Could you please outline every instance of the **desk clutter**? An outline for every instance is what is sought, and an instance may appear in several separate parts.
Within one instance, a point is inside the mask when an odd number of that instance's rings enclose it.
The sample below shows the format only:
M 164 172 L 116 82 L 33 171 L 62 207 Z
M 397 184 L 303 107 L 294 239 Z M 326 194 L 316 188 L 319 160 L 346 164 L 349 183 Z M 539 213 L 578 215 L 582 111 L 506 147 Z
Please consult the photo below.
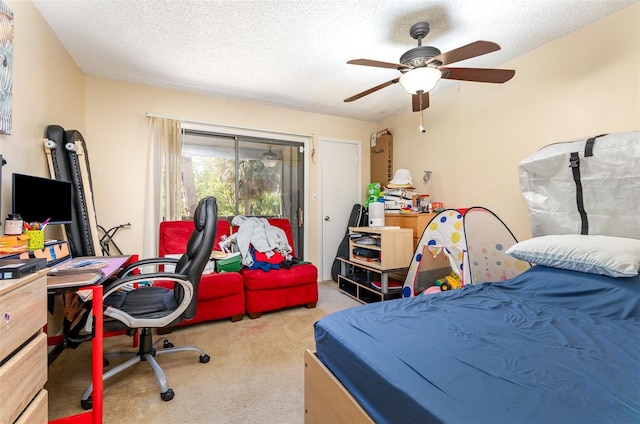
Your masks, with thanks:
M 19 236 L 6 236 L 0 237 L 0 246 L 6 246 L 6 249 L 0 249 L 0 253 L 3 259 L 45 259 L 47 267 L 55 265 L 70 258 L 70 252 L 68 244 L 66 241 L 55 240 L 43 241 L 43 247 L 31 250 L 27 249 L 12 249 L 13 247 L 23 245 L 25 238 L 29 235 L 21 235 Z M 16 239 L 9 239 L 11 237 Z
M 52 241 L 43 242 L 44 246 L 38 249 L 30 250 L 22 250 L 12 252 L 4 255 L 0 261 L 0 279 L 7 279 L 18 278 L 46 267 L 50 267 L 60 263 L 70 258 L 70 253 L 67 241 L 50 240 Z M 0 237 L 0 243 L 9 243 L 18 246 L 22 244 L 25 236 L 24 234 L 19 236 L 8 236 Z M 13 237 L 12 240 L 7 238 Z
M 46 267 L 46 259 L 0 259 L 0 280 L 19 278 L 42 269 Z
M 13 253 L 20 253 L 29 250 L 42 249 L 45 243 L 44 236 L 44 230 L 48 223 L 48 219 L 42 223 L 38 222 L 23 222 L 19 214 L 10 214 L 5 223 L 5 227 L 4 236 L 0 236 L 0 254 Z
M 28 250 L 28 244 L 29 234 L 19 234 L 17 235 L 8 235 L 0 236 L 0 254 L 9 254 L 20 253 L 24 252 Z

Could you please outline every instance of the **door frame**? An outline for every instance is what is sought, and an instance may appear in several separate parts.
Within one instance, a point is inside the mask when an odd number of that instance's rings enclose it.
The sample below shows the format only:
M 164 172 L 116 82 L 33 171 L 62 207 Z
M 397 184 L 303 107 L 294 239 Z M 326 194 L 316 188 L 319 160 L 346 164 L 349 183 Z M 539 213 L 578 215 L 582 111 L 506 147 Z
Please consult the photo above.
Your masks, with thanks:
M 320 194 L 318 201 L 318 213 L 317 230 L 319 235 L 317 244 L 318 258 L 319 280 L 324 281 L 323 271 L 324 267 L 324 252 L 323 247 L 324 241 L 323 224 L 324 216 L 323 212 L 324 200 L 321 195 L 323 192 L 325 182 L 322 170 L 322 166 L 318 166 L 318 191 Z M 332 138 L 330 137 L 318 136 L 319 146 L 319 163 L 324 163 L 325 158 L 323 156 L 324 154 L 323 143 L 328 142 L 350 144 L 355 145 L 357 149 L 357 180 L 355 183 L 357 186 L 357 195 L 360 202 L 362 198 L 362 140 Z M 308 195 L 305 201 L 308 201 Z M 349 205 L 350 209 L 353 205 Z M 346 228 L 343 230 L 346 232 Z

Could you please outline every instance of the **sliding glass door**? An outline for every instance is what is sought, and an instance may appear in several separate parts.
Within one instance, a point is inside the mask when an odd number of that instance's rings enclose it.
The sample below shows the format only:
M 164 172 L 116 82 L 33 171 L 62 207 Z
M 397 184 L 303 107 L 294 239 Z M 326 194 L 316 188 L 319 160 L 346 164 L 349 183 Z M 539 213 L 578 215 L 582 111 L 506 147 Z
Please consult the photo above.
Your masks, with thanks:
M 190 130 L 185 130 L 182 167 L 185 204 L 185 216 L 191 216 L 199 198 L 208 195 L 214 195 L 218 201 L 219 217 L 232 217 L 238 215 L 264 217 L 283 217 L 290 220 L 293 232 L 295 253 L 301 259 L 304 253 L 302 212 L 304 195 L 304 165 L 303 144 L 289 141 L 219 134 Z

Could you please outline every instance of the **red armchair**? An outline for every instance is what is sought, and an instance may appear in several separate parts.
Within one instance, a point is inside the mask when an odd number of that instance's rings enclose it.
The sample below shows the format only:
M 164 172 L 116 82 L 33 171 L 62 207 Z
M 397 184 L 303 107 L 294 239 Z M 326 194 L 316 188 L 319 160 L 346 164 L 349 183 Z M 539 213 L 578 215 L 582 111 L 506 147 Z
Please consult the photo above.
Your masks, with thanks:
M 227 272 L 219 273 L 215 272 L 202 275 L 197 295 L 197 306 L 194 318 L 188 321 L 183 321 L 181 325 L 191 324 L 205 321 L 216 320 L 230 317 L 232 321 L 241 321 L 245 313 L 245 298 L 243 278 L 238 272 Z M 159 242 L 159 256 L 163 257 L 169 254 L 175 254 L 184 253 L 189 238 L 194 228 L 193 221 L 166 221 L 160 223 Z M 218 244 L 222 236 L 230 234 L 230 223 L 225 220 L 218 220 L 216 238 L 213 250 L 219 250 Z
M 267 271 L 260 269 L 252 269 L 242 268 L 241 273 L 244 281 L 246 310 L 251 319 L 258 318 L 265 312 L 294 306 L 305 305 L 308 309 L 316 306 L 318 299 L 317 277 L 318 273 L 317 268 L 312 264 L 297 264 L 289 268 L 271 269 Z M 293 248 L 291 225 L 288 219 L 270 218 L 269 223 L 284 230 L 287 236 L 289 244 Z M 291 252 L 294 257 L 295 252 Z

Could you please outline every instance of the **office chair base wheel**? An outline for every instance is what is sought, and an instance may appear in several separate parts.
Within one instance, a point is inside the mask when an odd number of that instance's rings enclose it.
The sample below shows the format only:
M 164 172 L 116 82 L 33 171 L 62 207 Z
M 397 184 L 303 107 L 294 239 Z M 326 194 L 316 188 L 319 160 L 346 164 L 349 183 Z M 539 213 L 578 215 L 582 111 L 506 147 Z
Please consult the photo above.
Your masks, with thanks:
M 169 388 L 166 392 L 160 394 L 161 399 L 164 401 L 169 401 L 173 399 L 174 397 L 174 392 L 173 390 Z
M 82 399 L 81 401 L 81 405 L 84 410 L 88 410 L 92 409 L 92 398 L 90 395 L 90 397 L 85 400 L 86 399 Z
M 173 348 L 174 346 L 175 345 L 167 340 L 164 340 L 163 344 L 163 348 Z
M 208 363 L 210 359 L 210 356 L 206 354 L 199 357 L 201 363 Z

